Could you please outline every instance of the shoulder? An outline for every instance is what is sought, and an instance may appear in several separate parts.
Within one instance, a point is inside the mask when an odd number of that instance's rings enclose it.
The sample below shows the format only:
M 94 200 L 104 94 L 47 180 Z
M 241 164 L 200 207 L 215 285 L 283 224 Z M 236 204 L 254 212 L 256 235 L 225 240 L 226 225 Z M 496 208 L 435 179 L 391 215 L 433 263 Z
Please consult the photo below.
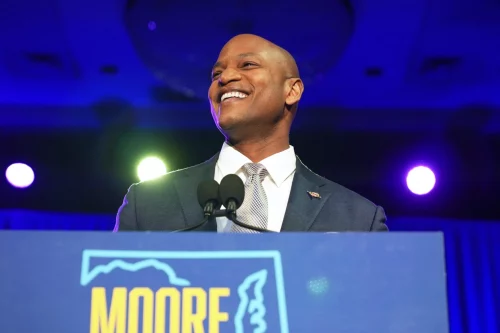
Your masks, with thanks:
M 331 193 L 331 198 L 336 205 L 340 205 L 354 208 L 357 210 L 366 211 L 370 213 L 370 214 L 379 208 L 379 205 L 378 205 L 366 197 L 338 183 L 329 180 L 323 177 L 325 184 L 325 189 Z
M 175 225 L 181 229 L 185 220 L 183 205 L 187 203 L 188 208 L 193 204 L 197 209 L 196 194 L 198 182 L 208 176 L 211 172 L 212 164 L 210 160 L 203 163 L 186 168 L 173 171 L 159 177 L 149 180 L 133 184 L 130 186 L 121 206 L 117 218 L 117 230 L 164 230 Z M 170 221 L 166 227 L 165 221 Z
M 181 182 L 186 179 L 191 178 L 199 178 L 200 173 L 204 172 L 213 162 L 215 156 L 210 159 L 206 161 L 193 166 L 188 167 L 181 169 L 175 170 L 167 173 L 159 177 L 133 184 L 137 191 L 153 191 L 156 189 L 167 189 L 173 186 L 176 182 Z
M 184 178 L 189 174 L 191 170 L 197 167 L 197 166 L 192 166 L 187 168 L 171 171 L 161 176 L 152 179 L 146 180 L 133 184 L 135 186 L 139 188 L 144 189 L 153 188 L 160 185 L 161 186 L 170 184 L 174 181 Z
M 332 189 L 330 209 L 331 211 L 342 212 L 341 216 L 345 216 L 345 221 L 349 221 L 349 230 L 360 231 L 388 231 L 387 222 L 387 216 L 384 208 L 365 197 L 335 182 L 329 181 L 329 185 Z
M 316 183 L 320 191 L 325 193 L 328 197 L 324 207 L 324 213 L 329 216 L 334 216 L 340 220 L 347 221 L 349 230 L 385 230 L 386 215 L 384 209 L 380 206 L 362 195 L 342 185 L 317 174 L 306 167 L 302 165 L 302 174 L 311 182 Z

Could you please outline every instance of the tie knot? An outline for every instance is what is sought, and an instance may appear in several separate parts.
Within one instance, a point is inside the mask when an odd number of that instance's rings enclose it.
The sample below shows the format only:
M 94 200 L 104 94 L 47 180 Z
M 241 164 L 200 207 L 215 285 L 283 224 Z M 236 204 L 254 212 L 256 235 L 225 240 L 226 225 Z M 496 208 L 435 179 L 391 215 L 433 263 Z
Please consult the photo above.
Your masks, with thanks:
M 248 163 L 243 166 L 243 168 L 248 177 L 257 176 L 257 175 L 261 177 L 261 180 L 266 176 L 268 172 L 264 165 L 263 165 L 259 163 Z

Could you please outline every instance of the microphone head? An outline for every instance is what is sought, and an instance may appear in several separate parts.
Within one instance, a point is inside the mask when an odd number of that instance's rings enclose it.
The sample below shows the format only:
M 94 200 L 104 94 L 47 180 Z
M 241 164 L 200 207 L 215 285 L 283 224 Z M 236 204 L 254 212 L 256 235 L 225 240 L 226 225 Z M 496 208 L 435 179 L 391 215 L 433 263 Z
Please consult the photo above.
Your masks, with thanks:
M 197 190 L 197 195 L 198 201 L 201 207 L 204 208 L 208 201 L 215 201 L 215 207 L 220 207 L 219 194 L 219 184 L 214 180 L 210 180 L 208 181 L 204 181 L 199 184 Z
M 219 193 L 221 202 L 227 209 L 228 202 L 231 198 L 235 201 L 236 205 L 236 209 L 240 207 L 244 200 L 245 192 L 243 181 L 237 175 L 233 174 L 229 174 L 224 177 L 221 181 L 219 188 Z

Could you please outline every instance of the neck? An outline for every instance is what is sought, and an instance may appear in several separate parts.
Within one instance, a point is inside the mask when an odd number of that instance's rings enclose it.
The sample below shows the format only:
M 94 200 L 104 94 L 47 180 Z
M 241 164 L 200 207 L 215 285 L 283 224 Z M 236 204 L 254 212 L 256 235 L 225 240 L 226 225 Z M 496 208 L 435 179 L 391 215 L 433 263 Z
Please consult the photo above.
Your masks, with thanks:
M 236 142 L 231 142 L 229 139 L 228 142 L 234 148 L 247 157 L 254 163 L 258 163 L 266 158 L 275 154 L 283 151 L 289 148 L 289 139 L 288 135 L 284 135 L 279 137 L 265 138 L 243 140 Z

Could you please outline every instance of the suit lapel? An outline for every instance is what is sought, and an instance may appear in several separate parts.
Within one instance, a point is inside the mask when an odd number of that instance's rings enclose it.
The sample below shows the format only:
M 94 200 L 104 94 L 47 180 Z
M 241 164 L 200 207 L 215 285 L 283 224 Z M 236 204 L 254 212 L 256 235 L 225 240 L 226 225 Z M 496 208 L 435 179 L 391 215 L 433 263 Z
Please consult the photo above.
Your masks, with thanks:
M 176 180 L 175 185 L 178 196 L 182 209 L 185 220 L 185 228 L 199 223 L 203 220 L 203 210 L 198 202 L 197 195 L 197 189 L 200 182 L 212 179 L 214 178 L 216 163 L 218 159 L 218 153 L 214 157 L 203 163 L 183 171 L 185 171 L 182 177 Z M 204 230 L 217 231 L 215 221 L 211 221 L 202 228 L 196 229 L 199 231 Z
M 315 174 L 304 165 L 297 157 L 297 166 L 293 181 L 290 195 L 281 231 L 283 232 L 290 231 L 305 231 L 309 229 L 331 193 L 327 188 L 323 179 Z

